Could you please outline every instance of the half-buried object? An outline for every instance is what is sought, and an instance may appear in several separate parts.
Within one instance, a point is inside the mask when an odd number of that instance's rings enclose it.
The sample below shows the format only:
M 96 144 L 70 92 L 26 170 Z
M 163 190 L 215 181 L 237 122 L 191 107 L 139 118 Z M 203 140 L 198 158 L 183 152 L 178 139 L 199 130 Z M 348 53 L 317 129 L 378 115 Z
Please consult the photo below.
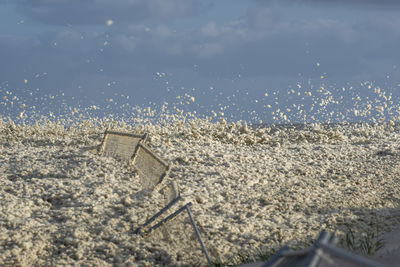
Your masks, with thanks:
M 308 267 L 327 267 L 332 266 L 355 267 L 384 267 L 384 265 L 367 258 L 354 254 L 342 248 L 336 246 L 337 240 L 332 234 L 322 231 L 317 240 L 311 248 L 298 251 L 290 251 L 288 247 L 286 246 L 279 251 L 265 262 L 256 266 L 265 267 L 285 267 L 290 266 L 297 267 L 295 266 Z
M 138 234 L 142 234 L 142 233 L 147 230 L 144 229 L 151 227 L 152 224 L 154 224 L 161 219 L 162 219 L 162 216 L 166 217 L 168 213 L 172 213 L 168 211 L 181 199 L 181 198 L 178 186 L 176 182 L 174 181 L 173 181 L 164 187 L 159 191 L 162 195 L 164 199 L 164 204 L 166 205 L 162 208 L 150 218 L 141 226 L 134 231 Z
M 191 203 L 186 204 L 153 226 L 148 228 L 144 233 L 147 239 L 157 243 L 164 242 L 168 245 L 167 251 L 172 255 L 176 255 L 177 259 L 190 265 L 210 265 L 212 264 L 206 248 L 201 238 L 199 230 L 196 225 L 190 209 Z
M 103 141 L 99 148 L 99 154 L 107 156 L 115 157 L 127 162 L 130 162 L 133 158 L 139 144 L 146 141 L 147 137 L 147 134 L 142 135 L 138 135 L 120 132 L 106 131 L 104 135 Z
M 139 142 L 133 157 L 132 163 L 133 167 L 137 172 L 143 189 L 153 190 L 160 184 L 161 184 L 170 171 L 171 166 L 154 153 L 150 148 L 143 143 Z

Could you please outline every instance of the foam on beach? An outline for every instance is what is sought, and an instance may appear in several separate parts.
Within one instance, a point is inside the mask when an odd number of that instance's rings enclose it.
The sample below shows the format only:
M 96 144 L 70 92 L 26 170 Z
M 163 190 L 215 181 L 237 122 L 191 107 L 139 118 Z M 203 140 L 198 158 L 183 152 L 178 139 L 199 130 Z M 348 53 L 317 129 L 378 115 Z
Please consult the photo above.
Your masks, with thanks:
M 372 230 L 387 231 L 399 225 L 400 129 L 397 119 L 399 109 L 394 100 L 381 91 L 376 91 L 379 102 L 368 101 L 352 106 L 346 114 L 371 120 L 358 123 L 323 121 L 294 125 L 282 110 L 273 111 L 282 125 L 263 124 L 249 125 L 242 121 L 229 120 L 220 114 L 202 117 L 174 106 L 171 112 L 165 104 L 157 111 L 151 108 L 133 108 L 131 114 L 122 118 L 89 116 L 87 111 L 96 112 L 100 107 L 68 108 L 68 115 L 44 115 L 17 98 L 13 101 L 19 105 L 10 104 L 11 94 L 6 94 L 3 103 L 9 110 L 18 113 L 16 117 L 0 119 L 0 265 L 99 265 L 136 264 L 140 266 L 192 264 L 204 260 L 202 253 L 173 250 L 168 243 L 156 238 L 137 235 L 133 231 L 162 207 L 160 193 L 142 190 L 139 178 L 128 164 L 114 158 L 91 153 L 89 148 L 101 144 L 105 130 L 121 131 L 140 135 L 148 133 L 148 146 L 173 166 L 166 182 L 174 180 L 178 183 L 184 203 L 193 202 L 192 210 L 203 239 L 214 261 L 223 261 L 242 251 L 258 248 L 272 251 L 285 244 L 298 245 L 310 243 L 322 229 L 334 232 L 341 238 L 349 227 L 361 234 Z M 314 112 L 310 117 L 330 111 L 326 107 L 337 101 L 321 88 L 322 97 L 313 99 Z M 295 117 L 302 118 L 304 113 L 300 109 Z M 316 92 L 309 92 L 305 97 L 313 97 Z M 337 114 L 331 118 L 341 118 L 342 114 Z M 185 96 L 193 103 L 191 96 Z
M 382 230 L 388 230 L 400 223 L 398 208 L 399 190 L 400 127 L 396 125 L 378 124 L 316 125 L 302 128 L 284 127 L 263 127 L 253 128 L 240 123 L 210 122 L 206 120 L 177 120 L 169 124 L 114 125 L 113 129 L 140 134 L 145 132 L 149 134 L 151 148 L 175 165 L 168 176 L 178 182 L 184 199 L 193 203 L 192 209 L 205 242 L 211 249 L 211 254 L 220 259 L 226 259 L 239 252 L 257 247 L 270 249 L 279 247 L 286 243 L 310 242 L 322 228 L 343 234 L 347 227 L 368 231 L 377 227 Z M 0 121 L 0 167 L 1 179 L 0 262 L 4 264 L 39 265 L 84 264 L 104 265 L 136 263 L 141 264 L 184 264 L 199 260 L 191 255 L 182 255 L 169 251 L 169 244 L 132 234 L 132 230 L 157 210 L 157 193 L 147 193 L 140 190 L 139 180 L 126 164 L 115 159 L 90 153 L 86 148 L 101 143 L 103 131 L 111 126 L 96 120 L 85 120 L 78 124 L 68 126 L 50 121 L 34 125 L 16 125 L 9 121 Z

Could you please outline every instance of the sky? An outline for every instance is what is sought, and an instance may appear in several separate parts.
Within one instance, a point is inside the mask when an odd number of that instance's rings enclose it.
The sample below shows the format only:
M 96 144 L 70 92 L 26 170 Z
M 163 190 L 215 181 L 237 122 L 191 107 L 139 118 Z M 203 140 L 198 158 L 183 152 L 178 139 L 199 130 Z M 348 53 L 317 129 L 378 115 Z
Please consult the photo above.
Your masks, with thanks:
M 333 116 L 337 121 L 344 117 L 340 110 L 347 109 L 353 120 L 369 105 L 376 104 L 372 97 L 395 103 L 400 95 L 400 0 L 280 0 L 113 0 L 0 0 L 0 95 L 5 103 L 0 106 L 1 113 L 18 112 L 28 106 L 36 105 L 36 109 L 48 112 L 58 109 L 60 105 L 87 107 L 120 106 L 124 105 L 159 108 L 165 102 L 199 114 L 224 116 L 231 120 L 261 121 L 265 122 L 290 120 L 295 122 L 317 118 L 325 120 Z M 298 112 L 300 108 L 308 111 L 308 119 Z M 44 102 L 39 100 L 47 97 L 55 101 Z M 18 105 L 9 105 L 13 97 Z M 102 109 L 106 112 L 117 112 L 110 109 Z

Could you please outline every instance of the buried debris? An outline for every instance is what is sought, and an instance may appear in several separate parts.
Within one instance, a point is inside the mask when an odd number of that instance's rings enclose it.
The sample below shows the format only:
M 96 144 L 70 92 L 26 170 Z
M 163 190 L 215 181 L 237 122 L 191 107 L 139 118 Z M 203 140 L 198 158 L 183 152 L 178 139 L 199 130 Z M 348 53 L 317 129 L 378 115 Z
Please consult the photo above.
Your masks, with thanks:
M 193 259 L 200 258 L 204 259 L 203 264 L 212 264 L 192 215 L 190 208 L 192 204 L 188 203 L 178 208 L 177 204 L 181 198 L 177 182 L 173 181 L 159 190 L 163 199 L 164 206 L 143 224 L 135 230 L 135 234 L 140 234 L 157 243 L 161 241 L 168 242 L 170 253 L 176 255 L 177 260 L 195 264 L 199 262 L 191 262 Z M 115 157 L 128 162 L 138 174 L 142 189 L 154 191 L 158 189 L 165 180 L 172 166 L 163 160 L 144 143 L 147 138 L 147 134 L 139 135 L 110 131 L 106 131 L 102 143 L 98 149 L 98 153 L 102 155 Z M 195 254 L 200 257 L 192 257 Z
M 190 207 L 193 203 L 188 203 L 172 212 L 170 210 L 177 206 L 177 204 L 181 199 L 178 185 L 173 181 L 161 189 L 160 192 L 164 199 L 165 206 L 156 213 L 150 218 L 140 227 L 134 232 L 140 234 L 148 239 L 158 243 L 161 241 L 168 243 L 170 252 L 185 261 L 192 264 L 199 264 L 199 262 L 190 262 L 195 258 L 203 258 L 204 260 L 203 264 L 207 264 L 211 265 L 211 261 L 206 248 L 202 240 L 199 230 L 196 225 L 191 212 Z M 194 254 L 199 254 L 198 257 L 193 257 Z M 200 256 L 203 252 L 204 256 Z
M 144 143 L 147 139 L 147 134 L 139 135 L 131 134 L 122 132 L 106 131 L 102 142 L 97 151 L 101 155 L 114 157 L 125 161 L 132 166 L 136 172 L 137 172 L 143 189 L 154 190 L 158 185 L 162 183 L 169 173 L 171 166 L 163 160 L 146 145 Z
M 206 248 L 201 238 L 200 232 L 196 225 L 191 212 L 190 207 L 193 203 L 188 203 L 166 217 L 156 224 L 148 228 L 144 233 L 147 239 L 152 240 L 155 242 L 163 241 L 168 243 L 170 252 L 171 253 L 176 255 L 178 260 L 182 260 L 187 263 L 192 265 L 205 264 L 212 264 Z M 192 261 L 195 259 L 199 259 L 203 258 L 204 262 Z M 200 257 L 202 253 L 204 257 Z
M 147 189 L 154 190 L 158 184 L 161 184 L 168 174 L 170 170 L 171 166 L 165 162 L 159 157 L 147 146 L 139 142 L 136 151 L 133 157 L 132 164 L 134 168 L 138 173 L 142 188 Z
M 147 134 L 141 135 L 137 135 L 126 133 L 110 131 L 106 131 L 104 134 L 104 138 L 102 143 L 99 148 L 99 153 L 102 155 L 115 157 L 123 160 L 129 162 L 131 161 L 134 155 L 138 145 L 142 142 L 145 142 L 147 138 Z
M 317 240 L 311 248 L 299 251 L 290 251 L 288 247 L 286 246 L 279 251 L 266 262 L 261 264 L 255 265 L 253 266 L 272 267 L 295 266 L 314 267 L 343 266 L 350 267 L 383 267 L 384 265 L 366 258 L 353 254 L 345 250 L 335 246 L 336 242 L 336 238 L 332 235 L 322 230 Z
M 163 188 L 160 191 L 164 198 L 164 202 L 165 206 L 162 208 L 150 218 L 141 226 L 137 229 L 136 230 L 135 232 L 140 234 L 144 232 L 146 228 L 149 228 L 153 222 L 155 222 L 168 212 L 172 206 L 174 206 L 181 198 L 178 186 L 175 181 L 173 181 Z

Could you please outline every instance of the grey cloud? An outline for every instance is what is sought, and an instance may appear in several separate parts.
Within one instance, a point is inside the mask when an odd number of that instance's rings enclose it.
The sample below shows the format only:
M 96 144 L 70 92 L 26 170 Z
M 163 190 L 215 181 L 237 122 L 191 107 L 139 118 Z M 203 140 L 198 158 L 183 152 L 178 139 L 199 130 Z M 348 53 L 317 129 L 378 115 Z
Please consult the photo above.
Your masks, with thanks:
M 359 28 L 355 25 L 337 20 L 316 18 L 305 20 L 298 19 L 286 20 L 269 8 L 255 8 L 249 10 L 245 17 L 225 23 L 209 22 L 194 30 L 173 31 L 168 24 L 159 23 L 148 29 L 142 24 L 130 24 L 104 32 L 85 31 L 74 27 L 40 36 L 41 46 L 34 53 L 46 59 L 35 58 L 44 66 L 53 64 L 53 60 L 58 59 L 66 66 L 71 66 L 66 72 L 78 71 L 82 73 L 95 73 L 104 68 L 106 75 L 117 76 L 121 79 L 134 73 L 140 76 L 162 69 L 171 69 L 184 68 L 199 63 L 208 67 L 201 74 L 218 73 L 222 76 L 228 76 L 240 69 L 239 66 L 244 66 L 249 75 L 272 75 L 283 74 L 292 76 L 306 69 L 310 61 L 322 58 L 337 65 L 340 58 L 346 67 L 340 67 L 337 71 L 346 70 L 357 70 L 363 67 L 359 64 L 362 53 L 370 53 L 370 47 L 379 49 L 380 43 L 388 43 L 392 40 L 369 40 L 370 35 L 375 35 L 383 30 L 374 25 L 376 33 L 371 32 L 371 27 Z M 142 3 L 138 1 L 119 1 L 121 5 Z M 311 59 L 306 53 L 307 49 L 311 50 L 315 59 Z M 41 7 L 48 1 L 42 0 L 34 2 Z M 358 46 L 357 52 L 351 52 L 353 46 Z M 311 43 L 310 49 L 305 47 L 305 43 Z M 58 5 L 64 5 L 65 1 L 58 1 Z M 394 36 L 394 44 L 399 40 Z M 338 52 L 336 56 L 331 55 Z
M 104 90 L 112 92 L 113 88 L 107 88 L 108 81 L 117 81 L 118 88 L 128 91 L 140 100 L 141 97 L 166 97 L 167 93 L 157 92 L 168 86 L 154 79 L 157 71 L 169 73 L 169 84 L 176 87 L 185 86 L 195 87 L 218 84 L 226 86 L 225 91 L 241 86 L 251 86 L 251 80 L 274 81 L 284 87 L 301 73 L 306 77 L 318 77 L 322 72 L 312 67 L 319 61 L 328 74 L 340 81 L 362 76 L 367 77 L 380 72 L 384 67 L 400 61 L 396 46 L 400 41 L 400 31 L 393 33 L 400 21 L 394 17 L 363 18 L 358 21 L 327 18 L 320 16 L 311 16 L 307 19 L 296 17 L 287 19 L 276 10 L 266 7 L 258 7 L 250 9 L 240 18 L 224 22 L 206 21 L 195 29 L 175 30 L 168 21 L 172 16 L 175 1 L 163 0 L 151 2 L 153 7 L 141 0 L 112 1 L 116 13 L 114 18 L 105 13 L 111 1 L 96 1 L 103 11 L 100 15 L 89 11 L 89 4 L 95 0 L 76 2 L 75 12 L 84 9 L 80 14 L 71 14 L 71 18 L 81 23 L 104 23 L 105 19 L 124 20 L 123 25 L 97 31 L 89 27 L 55 27 L 58 31 L 44 33 L 31 39 L 21 38 L 0 38 L 0 58 L 7 58 L 8 66 L 0 71 L 2 77 L 11 77 L 17 73 L 25 72 L 17 79 L 22 82 L 26 75 L 30 80 L 29 85 L 45 88 L 66 88 L 71 91 L 84 90 L 87 94 Z M 30 15 L 42 12 L 46 15 L 37 19 L 43 22 L 63 24 L 68 15 L 63 13 L 62 9 L 68 1 L 42 1 L 30 1 L 23 11 Z M 144 14 L 142 18 L 131 19 L 123 17 L 122 10 L 135 7 L 140 7 Z M 36 84 L 31 78 L 36 72 L 47 72 L 46 76 Z M 238 74 L 248 78 L 241 83 L 232 81 L 233 77 Z M 154 18 L 148 14 L 164 11 L 163 19 Z M 191 12 L 182 10 L 179 14 L 187 16 Z M 25 52 L 20 54 L 16 49 Z M 169 2 L 171 7 L 165 7 Z M 194 69 L 194 65 L 200 66 Z M 84 89 L 76 89 L 80 86 Z
M 172 0 L 117 0 L 113 1 L 97 0 L 86 0 L 74 1 L 60 0 L 56 1 L 42 0 L 17 0 L 17 11 L 26 16 L 32 20 L 48 24 L 63 25 L 80 25 L 84 24 L 95 25 L 103 25 L 109 19 L 115 20 L 116 23 L 123 23 L 154 22 L 170 21 L 176 18 L 192 15 L 198 13 L 198 1 Z
M 272 3 L 279 4 L 303 4 L 317 6 L 338 6 L 347 7 L 351 6 L 356 7 L 370 7 L 385 8 L 400 7 L 400 2 L 396 0 L 333 0 L 277 0 L 255 0 L 260 4 L 267 5 Z

